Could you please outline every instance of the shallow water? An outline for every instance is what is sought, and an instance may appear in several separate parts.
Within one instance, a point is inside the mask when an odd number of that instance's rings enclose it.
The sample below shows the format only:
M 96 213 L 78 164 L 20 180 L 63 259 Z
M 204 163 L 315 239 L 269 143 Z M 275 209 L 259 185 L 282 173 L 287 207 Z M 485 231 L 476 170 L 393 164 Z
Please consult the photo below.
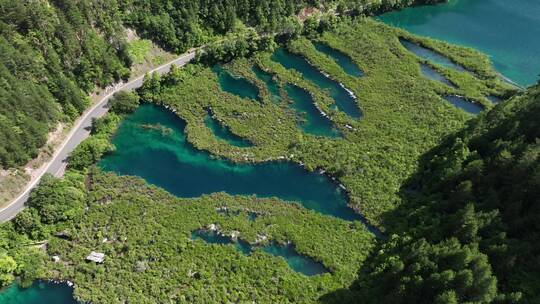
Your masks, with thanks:
M 289 52 L 283 48 L 279 48 L 272 56 L 272 60 L 279 63 L 288 69 L 294 69 L 300 73 L 305 79 L 310 81 L 322 89 L 327 91 L 334 100 L 336 108 L 353 118 L 360 118 L 361 114 L 355 97 L 353 96 L 337 82 L 325 76 L 323 73 L 313 66 L 303 57 Z
M 312 43 L 318 51 L 330 57 L 348 74 L 355 77 L 359 77 L 363 76 L 363 73 L 355 62 L 347 55 L 342 52 L 331 47 L 323 43 L 317 42 Z
M 10 286 L 0 292 L 0 304 L 75 304 L 79 303 L 73 298 L 73 289 L 66 284 L 58 284 L 42 281 L 36 281 L 28 288 L 20 288 L 20 286 L 16 284 Z
M 329 272 L 322 264 L 315 261 L 311 258 L 300 254 L 295 250 L 294 246 L 290 244 L 286 245 L 281 245 L 274 242 L 264 246 L 253 246 L 246 242 L 240 239 L 234 241 L 229 237 L 220 235 L 213 231 L 208 231 L 198 230 L 192 233 L 192 239 L 201 239 L 208 243 L 221 245 L 234 244 L 235 248 L 244 254 L 249 255 L 256 249 L 260 249 L 265 252 L 274 256 L 278 256 L 284 258 L 287 263 L 294 271 L 299 272 L 305 275 L 311 276 Z
M 455 106 L 471 114 L 476 115 L 480 113 L 484 108 L 481 106 L 475 103 L 466 100 L 462 97 L 453 95 L 448 95 L 450 96 L 446 96 L 443 98 Z
M 251 69 L 258 78 L 260 80 L 265 83 L 270 93 L 271 100 L 276 103 L 279 103 L 281 100 L 280 90 L 279 86 L 273 78 L 271 74 L 264 71 L 257 66 L 255 66 Z
M 211 69 L 216 73 L 218 77 L 218 81 L 222 90 L 228 93 L 238 96 L 242 98 L 246 98 L 251 99 L 255 101 L 259 99 L 259 93 L 258 89 L 254 84 L 243 78 L 239 77 L 234 77 L 220 66 L 216 65 Z
M 475 48 L 489 55 L 494 64 L 495 68 L 505 76 L 522 85 L 530 85 L 536 82 L 540 69 L 540 25 L 540 1 L 534 0 L 484 0 L 480 1 L 470 0 L 451 0 L 447 3 L 431 6 L 421 6 L 388 13 L 377 18 L 384 22 L 405 29 L 413 33 Z
M 402 45 L 409 51 L 413 53 L 417 56 L 423 59 L 442 66 L 446 67 L 451 68 L 457 71 L 463 72 L 467 71 L 463 67 L 453 62 L 446 57 L 429 49 L 402 38 L 398 39 Z
M 213 133 L 216 137 L 224 141 L 233 146 L 240 147 L 248 147 L 252 146 L 252 143 L 245 139 L 231 132 L 228 127 L 224 125 L 218 121 L 209 114 L 205 118 L 205 124 Z
M 442 83 L 451 87 L 455 88 L 455 84 L 454 86 L 447 78 L 437 71 L 430 66 L 424 63 L 421 63 L 421 70 L 423 75 L 430 79 L 441 82 Z
M 305 132 L 313 135 L 330 137 L 335 138 L 341 135 L 339 131 L 334 126 L 332 122 L 328 117 L 323 115 L 315 105 L 311 95 L 305 90 L 293 85 L 287 84 L 286 87 L 287 94 L 292 101 L 291 107 L 296 111 L 297 115 L 300 119 L 299 124 L 300 128 Z
M 112 141 L 116 147 L 116 151 L 104 157 L 98 164 L 102 169 L 122 175 L 131 175 L 140 176 L 150 183 L 159 186 L 180 197 L 197 197 L 201 195 L 222 191 L 235 195 L 249 195 L 254 194 L 260 197 L 276 197 L 286 200 L 298 202 L 306 208 L 324 214 L 347 220 L 364 220 L 361 216 L 347 206 L 347 195 L 338 185 L 325 175 L 310 172 L 295 164 L 287 162 L 273 162 L 258 164 L 235 164 L 226 160 L 212 158 L 208 152 L 196 150 L 186 139 L 184 134 L 185 122 L 171 112 L 161 107 L 150 105 L 142 105 L 123 121 Z M 141 124 L 159 124 L 173 130 L 170 134 L 165 135 L 155 130 L 139 128 Z

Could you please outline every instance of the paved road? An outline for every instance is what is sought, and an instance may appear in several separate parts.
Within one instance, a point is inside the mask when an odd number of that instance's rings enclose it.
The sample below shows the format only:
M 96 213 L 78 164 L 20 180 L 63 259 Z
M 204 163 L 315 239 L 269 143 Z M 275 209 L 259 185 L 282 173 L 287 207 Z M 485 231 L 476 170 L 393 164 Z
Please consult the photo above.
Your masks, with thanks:
M 50 173 L 57 177 L 63 176 L 67 163 L 67 158 L 71 151 L 80 143 L 89 136 L 92 119 L 101 117 L 108 112 L 108 99 L 115 93 L 121 91 L 129 91 L 140 87 L 143 83 L 144 75 L 118 86 L 106 93 L 98 103 L 84 113 L 75 124 L 70 133 L 55 153 L 50 161 L 42 166 L 39 175 L 34 178 L 27 186 L 23 192 L 7 206 L 0 210 L 0 222 L 8 221 L 14 217 L 23 209 L 31 191 L 39 182 L 42 176 L 46 173 Z M 162 74 L 166 73 L 170 70 L 172 65 L 179 66 L 183 66 L 194 58 L 196 51 L 191 51 L 149 72 L 154 73 Z

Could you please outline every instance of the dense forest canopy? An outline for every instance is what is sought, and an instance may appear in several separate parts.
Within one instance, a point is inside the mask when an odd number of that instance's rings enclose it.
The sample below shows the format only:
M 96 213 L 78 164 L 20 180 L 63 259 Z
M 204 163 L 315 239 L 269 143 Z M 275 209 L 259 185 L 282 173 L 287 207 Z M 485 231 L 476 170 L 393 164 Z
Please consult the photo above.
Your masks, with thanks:
M 114 1 L 94 1 L 90 0 L 78 1 L 17 1 L 1 0 L 0 5 L 0 72 L 3 85 L 0 88 L 0 166 L 5 168 L 23 164 L 36 155 L 37 148 L 44 145 L 47 134 L 59 120 L 66 121 L 74 120 L 88 105 L 89 101 L 87 95 L 95 86 L 104 86 L 129 75 L 129 60 L 124 51 L 122 24 L 118 8 Z
M 540 114 L 540 84 L 470 121 L 465 129 L 449 137 L 440 145 L 425 155 L 417 172 L 403 191 L 406 203 L 386 216 L 386 225 L 392 235 L 371 258 L 360 274 L 360 279 L 352 288 L 351 300 L 361 294 L 369 303 L 387 302 L 396 303 L 456 303 L 467 302 L 538 303 L 540 299 L 538 293 L 540 266 L 540 126 L 538 118 Z
M 414 0 L 351 0 L 329 1 L 305 0 L 222 0 L 218 1 L 200 0 L 120 0 L 116 1 L 100 0 L 80 0 L 20 1 L 0 0 L 0 76 L 3 84 L 0 88 L 0 167 L 9 168 L 21 165 L 36 156 L 37 149 L 45 144 L 48 132 L 52 130 L 58 121 L 72 121 L 89 105 L 87 94 L 97 86 L 102 87 L 129 76 L 130 59 L 126 52 L 124 27 L 133 27 L 141 34 L 173 52 L 180 53 L 192 47 L 217 39 L 222 35 L 234 30 L 239 21 L 262 32 L 280 31 L 299 23 L 295 16 L 302 7 L 319 7 L 323 9 L 335 9 L 339 13 L 368 13 L 412 4 Z M 417 3 L 433 2 L 430 0 L 421 0 Z

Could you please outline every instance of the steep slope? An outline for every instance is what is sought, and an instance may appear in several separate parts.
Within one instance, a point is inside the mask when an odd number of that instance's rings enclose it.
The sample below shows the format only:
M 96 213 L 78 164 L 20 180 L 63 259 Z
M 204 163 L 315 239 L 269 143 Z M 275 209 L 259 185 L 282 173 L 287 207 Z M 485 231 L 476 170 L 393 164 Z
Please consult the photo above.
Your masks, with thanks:
M 36 155 L 37 148 L 45 144 L 46 135 L 58 120 L 69 121 L 75 119 L 87 106 L 89 101 L 86 96 L 96 85 L 103 86 L 129 75 L 129 61 L 125 55 L 118 8 L 113 2 L 93 0 L 65 1 L 17 1 L 1 0 L 0 5 L 0 77 L 2 84 L 0 88 L 0 167 L 7 168 L 23 164 Z
M 425 155 L 417 173 L 403 191 L 408 203 L 386 216 L 386 222 L 392 235 L 371 258 L 367 265 L 361 272 L 359 281 L 352 287 L 352 293 L 343 292 L 343 297 L 362 295 L 374 303 L 379 301 L 397 303 L 450 303 L 465 302 L 538 303 L 540 282 L 537 277 L 540 272 L 540 162 L 539 158 L 540 152 L 540 84 L 470 121 L 465 129 L 447 138 L 442 144 Z

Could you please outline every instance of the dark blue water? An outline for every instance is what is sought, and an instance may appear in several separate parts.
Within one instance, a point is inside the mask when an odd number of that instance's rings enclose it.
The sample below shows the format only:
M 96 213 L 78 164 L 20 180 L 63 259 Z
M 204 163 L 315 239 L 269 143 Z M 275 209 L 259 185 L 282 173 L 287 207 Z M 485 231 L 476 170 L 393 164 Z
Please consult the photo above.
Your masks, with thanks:
M 355 97 L 353 96 L 337 82 L 327 77 L 321 72 L 313 66 L 303 57 L 289 52 L 283 48 L 279 48 L 272 56 L 272 60 L 279 63 L 288 69 L 294 69 L 300 73 L 305 79 L 310 81 L 322 89 L 327 91 L 334 100 L 336 108 L 353 118 L 360 118 L 361 114 Z
M 240 147 L 248 147 L 253 146 L 251 142 L 237 135 L 232 133 L 227 126 L 223 125 L 222 123 L 218 121 L 209 114 L 205 118 L 205 124 L 208 128 L 212 130 L 213 134 L 218 138 L 224 141 L 233 146 Z
M 442 83 L 451 87 L 455 88 L 455 85 L 454 85 L 444 76 L 430 66 L 424 63 L 421 63 L 421 70 L 424 76 L 425 76 L 430 79 L 441 82 Z
M 471 114 L 476 115 L 483 111 L 483 107 L 475 103 L 466 100 L 462 97 L 451 95 L 450 96 L 446 96 L 443 98 L 455 106 Z
M 299 272 L 307 276 L 312 276 L 329 272 L 322 264 L 315 261 L 309 257 L 299 254 L 291 244 L 281 245 L 274 242 L 264 246 L 253 246 L 246 242 L 239 239 L 237 241 L 233 241 L 230 237 L 220 235 L 214 231 L 198 230 L 192 233 L 192 239 L 201 239 L 208 243 L 223 245 L 234 244 L 235 248 L 245 255 L 250 255 L 254 250 L 258 248 L 265 252 L 274 256 L 283 257 L 287 263 L 294 271 Z
M 305 90 L 293 85 L 287 84 L 286 87 L 287 94 L 292 101 L 293 101 L 291 106 L 297 114 L 298 124 L 303 131 L 309 134 L 320 136 L 324 136 L 333 138 L 341 136 L 341 133 L 334 126 L 332 122 L 328 117 L 323 115 L 317 108 L 310 94 Z
M 116 146 L 116 150 L 102 159 L 98 164 L 102 169 L 122 175 L 131 175 L 140 176 L 150 183 L 161 187 L 178 196 L 185 197 L 196 197 L 206 194 L 222 191 L 232 194 L 247 195 L 255 194 L 260 197 L 276 197 L 286 200 L 298 202 L 306 208 L 324 214 L 347 220 L 362 220 L 362 217 L 347 206 L 347 194 L 327 176 L 308 171 L 297 165 L 287 162 L 274 162 L 258 164 L 235 164 L 225 160 L 212 158 L 207 152 L 196 150 L 186 139 L 184 134 L 185 122 L 169 111 L 161 107 L 150 105 L 142 105 L 122 122 L 112 142 Z M 159 124 L 172 130 L 171 134 L 164 135 L 156 130 L 139 128 L 141 124 Z
M 363 73 L 355 62 L 347 55 L 342 52 L 331 47 L 326 44 L 318 42 L 313 42 L 314 46 L 319 52 L 323 53 L 331 58 L 348 74 L 354 77 L 359 77 L 363 76 Z
M 423 59 L 442 66 L 453 69 L 457 71 L 463 72 L 467 72 L 463 67 L 455 63 L 446 57 L 438 53 L 402 38 L 399 38 L 401 44 L 409 51 L 413 53 L 417 56 Z
M 278 84 L 273 78 L 272 74 L 266 72 L 257 66 L 254 66 L 252 69 L 254 73 L 258 78 L 260 80 L 265 83 L 270 93 L 271 99 L 273 102 L 278 103 L 281 101 L 280 88 Z
M 228 93 L 238 96 L 242 98 L 246 98 L 254 100 L 258 100 L 259 96 L 259 92 L 257 87 L 246 79 L 239 77 L 234 77 L 220 66 L 216 64 L 212 69 L 217 75 L 220 86 L 222 90 Z

